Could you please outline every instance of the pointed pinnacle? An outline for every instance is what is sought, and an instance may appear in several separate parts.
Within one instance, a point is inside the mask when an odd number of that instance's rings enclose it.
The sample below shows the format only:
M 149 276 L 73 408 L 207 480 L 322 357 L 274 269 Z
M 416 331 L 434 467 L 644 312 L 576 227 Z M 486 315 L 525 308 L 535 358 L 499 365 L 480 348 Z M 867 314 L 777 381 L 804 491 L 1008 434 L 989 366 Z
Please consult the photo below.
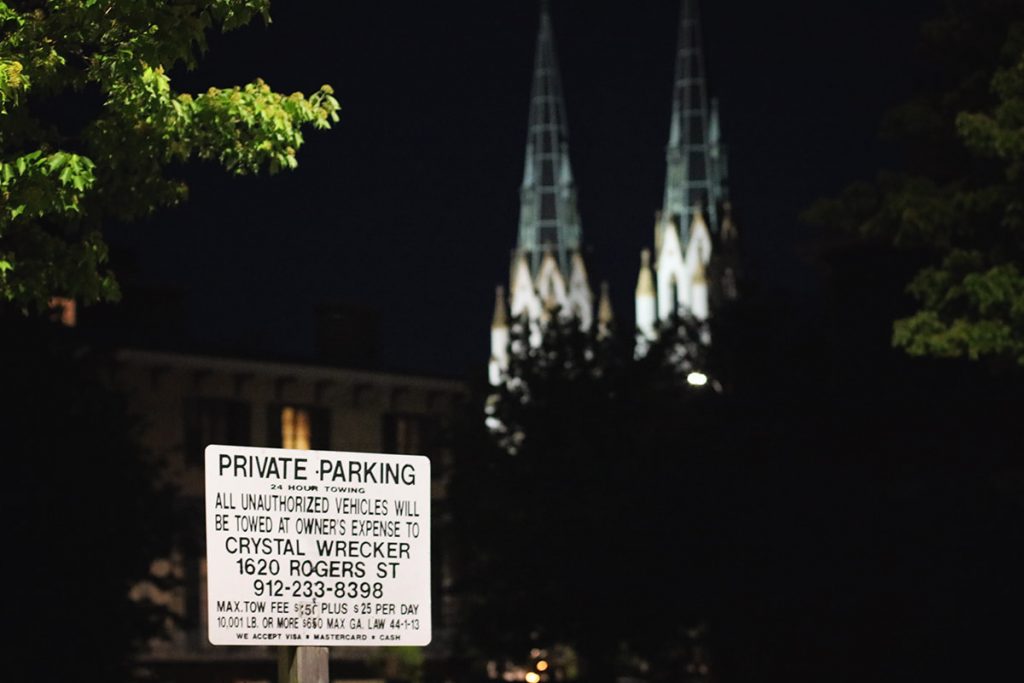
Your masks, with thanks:
M 496 286 L 495 307 L 492 322 L 492 329 L 508 328 L 504 288 L 501 286 Z
M 600 324 L 607 326 L 612 322 L 614 317 L 609 292 L 609 287 L 607 282 L 601 282 L 601 292 L 598 311 L 598 320 Z
M 653 277 L 650 266 L 650 250 L 644 249 L 641 253 L 642 263 L 637 282 L 636 293 L 636 297 L 646 296 L 655 297 Z
M 587 280 L 587 272 L 585 263 L 581 253 L 577 250 L 572 252 L 571 262 L 572 266 L 572 271 L 570 275 L 570 280 L 580 279 L 585 283 Z
M 706 284 L 706 274 L 704 265 L 700 258 L 698 258 L 695 270 L 692 279 L 692 284 Z

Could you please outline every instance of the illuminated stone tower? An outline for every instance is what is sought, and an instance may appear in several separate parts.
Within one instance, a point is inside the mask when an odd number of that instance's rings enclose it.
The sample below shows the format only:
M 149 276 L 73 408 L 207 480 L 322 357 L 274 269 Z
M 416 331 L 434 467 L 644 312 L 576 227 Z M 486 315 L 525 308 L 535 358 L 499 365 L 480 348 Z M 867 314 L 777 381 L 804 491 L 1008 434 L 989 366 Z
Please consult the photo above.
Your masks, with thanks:
M 540 345 L 543 327 L 556 315 L 564 320 L 575 320 L 583 330 L 589 329 L 594 321 L 594 299 L 580 250 L 581 230 L 577 209 L 576 192 L 568 150 L 568 128 L 548 3 L 542 1 L 531 91 L 523 178 L 520 190 L 520 208 L 518 240 L 510 265 L 508 315 L 505 314 L 506 302 L 500 291 L 496 297 L 489 376 L 492 385 L 500 384 L 508 365 L 511 324 L 519 319 L 529 326 L 528 343 L 532 346 Z
M 641 357 L 657 335 L 657 324 L 677 314 L 688 314 L 702 322 L 711 315 L 715 304 L 736 297 L 734 252 L 737 233 L 727 196 L 727 156 L 722 143 L 717 101 L 709 99 L 697 0 L 682 0 L 666 161 L 666 176 L 663 205 L 655 220 L 653 275 L 647 267 L 646 257 L 639 276 L 637 291 L 637 355 Z
M 718 232 L 719 203 L 725 199 L 726 159 L 721 143 L 717 101 L 709 101 L 697 0 L 682 0 L 668 146 L 666 150 L 666 181 L 662 214 L 663 226 L 671 222 L 679 226 L 682 244 L 688 243 L 689 228 L 697 208 L 701 208 L 713 235 Z M 656 239 L 656 246 L 660 246 L 660 239 Z
M 577 210 L 576 195 L 568 148 L 568 127 L 550 17 L 547 2 L 542 2 L 530 101 L 527 141 L 523 177 L 520 193 L 520 212 L 517 250 L 527 257 L 531 271 L 535 273 L 539 270 L 545 250 L 551 250 L 562 274 L 569 274 L 572 252 L 579 250 L 581 234 Z

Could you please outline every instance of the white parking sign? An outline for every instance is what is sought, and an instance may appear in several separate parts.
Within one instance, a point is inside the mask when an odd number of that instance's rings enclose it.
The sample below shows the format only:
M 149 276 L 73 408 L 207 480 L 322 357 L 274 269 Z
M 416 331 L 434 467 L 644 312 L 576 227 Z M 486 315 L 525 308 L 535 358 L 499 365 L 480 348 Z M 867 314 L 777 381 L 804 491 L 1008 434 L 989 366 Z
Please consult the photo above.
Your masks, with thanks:
M 313 645 L 332 646 L 427 645 L 431 639 L 430 560 L 430 461 L 424 456 L 393 455 L 209 445 L 205 453 L 209 640 L 214 645 Z

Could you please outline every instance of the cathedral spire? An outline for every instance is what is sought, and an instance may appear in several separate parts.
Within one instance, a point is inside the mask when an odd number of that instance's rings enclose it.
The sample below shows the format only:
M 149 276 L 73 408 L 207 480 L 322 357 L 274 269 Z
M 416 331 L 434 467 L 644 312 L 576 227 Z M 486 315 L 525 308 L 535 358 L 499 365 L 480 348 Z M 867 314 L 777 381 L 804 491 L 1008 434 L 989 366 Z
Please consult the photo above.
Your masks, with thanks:
M 683 246 L 689 239 L 688 229 L 695 206 L 704 206 L 712 232 L 718 234 L 718 204 L 722 197 L 724 162 L 720 155 L 720 148 L 717 106 L 709 108 L 699 16 L 698 0 L 681 0 L 681 8 L 669 140 L 666 155 L 667 168 L 663 210 L 666 218 L 674 220 L 681 229 Z
M 580 229 L 577 211 L 575 186 L 568 154 L 568 128 L 548 6 L 545 0 L 541 2 L 540 20 L 536 48 L 523 179 L 520 195 L 521 200 L 518 245 L 519 252 L 527 254 L 532 271 L 538 271 L 546 247 L 552 250 L 563 274 L 570 273 L 571 253 L 580 247 Z

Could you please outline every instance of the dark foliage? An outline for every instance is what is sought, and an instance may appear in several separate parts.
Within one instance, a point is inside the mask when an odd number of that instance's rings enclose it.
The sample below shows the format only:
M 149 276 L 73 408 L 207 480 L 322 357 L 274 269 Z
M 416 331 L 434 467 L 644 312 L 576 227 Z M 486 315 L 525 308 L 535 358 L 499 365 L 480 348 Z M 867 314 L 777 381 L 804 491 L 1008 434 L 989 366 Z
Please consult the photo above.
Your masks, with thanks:
M 134 583 L 148 576 L 151 559 L 167 555 L 171 541 L 169 498 L 160 491 L 154 469 L 145 458 L 136 438 L 138 425 L 128 415 L 125 402 L 107 385 L 102 357 L 79 344 L 69 332 L 38 321 L 0 317 L 0 415 L 3 421 L 5 490 L 0 502 L 6 531 L 2 584 L 7 587 L 4 613 L 10 621 L 5 636 L 5 650 L 10 653 L 4 673 L 11 680 L 53 681 L 79 679 L 111 681 L 127 679 L 130 654 L 145 638 L 159 632 L 164 623 L 165 610 L 149 603 L 129 600 L 129 592 Z
M 631 347 L 583 333 L 571 322 L 550 323 L 539 348 L 527 351 L 525 325 L 515 330 L 509 384 L 491 395 L 486 412 L 508 429 L 497 441 L 484 428 L 480 413 L 462 431 L 452 499 L 463 552 L 461 583 L 467 598 L 470 644 L 480 654 L 521 654 L 533 647 L 565 642 L 578 651 L 583 675 L 590 680 L 609 680 L 638 656 L 647 661 L 670 654 L 671 644 L 701 616 L 694 563 L 682 560 L 688 555 L 685 526 L 693 517 L 686 494 L 695 460 L 680 457 L 674 445 L 690 437 L 696 419 L 720 400 L 708 386 L 698 391 L 686 385 L 684 368 L 704 363 L 700 324 L 683 317 L 667 325 L 645 359 L 634 362 Z
M 802 317 L 750 286 L 744 298 L 716 316 L 706 368 L 724 382 L 724 392 L 687 389 L 653 353 L 647 362 L 634 363 L 613 347 L 607 373 L 529 374 L 532 400 L 511 409 L 528 436 L 514 457 L 492 443 L 479 413 L 460 431 L 452 501 L 462 557 L 458 586 L 465 597 L 464 648 L 480 657 L 525 655 L 529 648 L 565 641 L 578 649 L 584 680 L 605 680 L 627 673 L 637 657 L 649 663 L 647 680 L 687 680 L 687 628 L 704 620 L 714 681 L 949 681 L 1023 671 L 1014 656 L 1015 615 L 1024 607 L 1020 529 L 1024 527 L 1024 481 L 1015 416 L 1024 394 L 1016 376 L 1000 377 L 964 362 L 911 359 L 890 348 L 888 330 L 895 301 L 885 293 L 903 271 L 868 249 L 831 262 L 822 316 Z M 554 356 L 584 357 L 578 346 Z
M 904 262 L 916 262 L 900 285 L 916 302 L 893 323 L 893 343 L 911 355 L 992 360 L 997 363 L 1024 364 L 1024 211 L 1021 200 L 1024 193 L 1024 6 L 1014 0 L 958 0 L 947 3 L 943 14 L 926 24 L 923 41 L 933 66 L 931 78 L 922 80 L 920 91 L 888 115 L 884 133 L 903 151 L 900 168 L 880 171 L 874 181 L 853 183 L 835 198 L 820 201 L 806 213 L 811 222 L 859 236 L 862 240 L 904 251 Z

